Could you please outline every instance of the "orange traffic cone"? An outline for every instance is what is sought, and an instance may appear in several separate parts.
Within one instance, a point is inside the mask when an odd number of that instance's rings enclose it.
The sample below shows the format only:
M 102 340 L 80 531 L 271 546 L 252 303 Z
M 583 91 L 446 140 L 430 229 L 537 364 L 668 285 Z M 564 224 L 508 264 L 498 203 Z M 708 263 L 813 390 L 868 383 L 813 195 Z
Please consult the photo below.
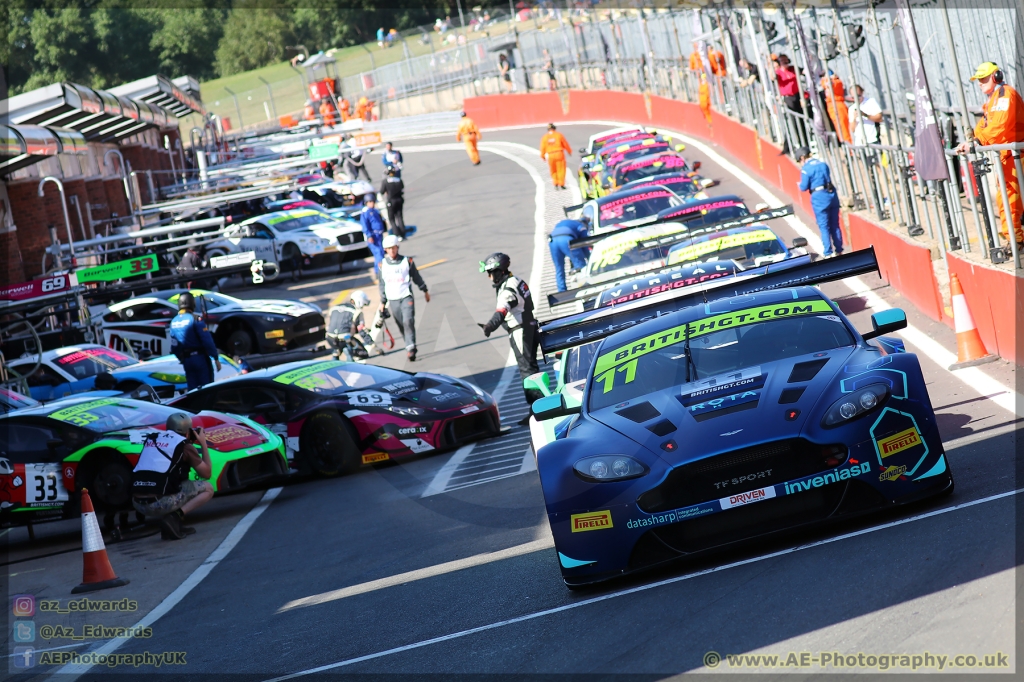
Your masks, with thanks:
M 958 352 L 958 361 L 950 366 L 950 371 L 987 363 L 995 360 L 997 357 L 988 353 L 977 330 L 958 276 L 954 272 L 951 276 L 950 286 Z
M 83 573 L 83 583 L 72 589 L 72 594 L 89 592 L 126 585 L 129 580 L 117 578 L 109 561 L 93 505 L 86 489 L 82 488 L 81 495 L 83 551 L 84 568 Z

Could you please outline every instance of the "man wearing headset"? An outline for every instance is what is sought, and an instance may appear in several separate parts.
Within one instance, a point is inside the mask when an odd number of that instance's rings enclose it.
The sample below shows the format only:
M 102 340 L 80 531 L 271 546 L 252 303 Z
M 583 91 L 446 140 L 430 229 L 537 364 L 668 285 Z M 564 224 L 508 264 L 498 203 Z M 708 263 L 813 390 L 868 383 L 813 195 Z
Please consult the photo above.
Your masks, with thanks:
M 219 355 L 212 336 L 201 316 L 195 313 L 195 300 L 193 295 L 186 291 L 178 296 L 179 313 L 170 322 L 171 351 L 183 365 L 186 375 L 188 391 L 213 382 L 215 374 L 211 363 L 215 363 L 217 372 L 221 369 Z
M 977 80 L 983 93 L 990 97 L 983 107 L 983 116 L 974 129 L 974 139 L 965 141 L 956 148 L 957 153 L 966 153 L 974 143 L 983 146 L 1024 142 L 1024 102 L 1015 89 L 1004 83 L 1004 74 L 994 62 L 984 62 L 970 79 Z M 1009 207 L 1004 206 L 1001 190 L 996 192 L 1001 221 L 1000 234 L 1009 240 L 1008 222 L 1012 223 L 1018 248 L 1024 248 L 1024 230 L 1022 224 L 1024 205 L 1021 198 L 1020 179 L 1017 174 L 1013 156 L 1021 152 L 1001 151 L 999 155 L 1004 176 L 1006 180 Z

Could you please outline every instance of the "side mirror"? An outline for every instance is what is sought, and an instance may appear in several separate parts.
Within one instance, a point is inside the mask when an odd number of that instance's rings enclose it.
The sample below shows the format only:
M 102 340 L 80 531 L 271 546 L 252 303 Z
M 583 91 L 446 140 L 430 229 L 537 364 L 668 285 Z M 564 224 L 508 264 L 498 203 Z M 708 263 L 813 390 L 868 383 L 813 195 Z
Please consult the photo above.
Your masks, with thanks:
M 770 208 L 768 204 L 763 202 L 760 203 L 757 203 L 754 208 L 755 213 L 756 212 L 760 212 L 769 208 Z
M 587 153 L 587 149 L 585 148 L 581 148 L 578 150 L 581 155 L 586 155 Z
M 808 242 L 806 238 L 801 237 L 793 238 L 792 247 L 795 248 L 804 248 L 808 246 Z
M 700 169 L 702 165 L 700 161 L 693 161 L 691 165 L 692 169 L 695 171 Z
M 887 310 L 876 313 L 871 316 L 873 330 L 862 335 L 865 340 L 875 338 L 907 327 L 907 320 L 905 312 L 901 309 L 897 308 Z
M 541 372 L 527 377 L 524 381 L 524 389 L 528 391 L 532 389 L 541 393 L 545 396 L 551 396 L 548 372 Z
M 531 409 L 537 420 L 542 421 L 581 413 L 581 406 L 567 407 L 564 395 L 558 394 L 548 396 L 540 399 L 534 402 Z

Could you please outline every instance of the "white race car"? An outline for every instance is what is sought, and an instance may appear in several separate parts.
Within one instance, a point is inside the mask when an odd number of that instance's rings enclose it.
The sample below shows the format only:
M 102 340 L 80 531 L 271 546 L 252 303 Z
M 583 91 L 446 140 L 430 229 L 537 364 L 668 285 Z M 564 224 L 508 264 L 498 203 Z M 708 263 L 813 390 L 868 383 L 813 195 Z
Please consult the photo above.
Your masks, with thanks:
M 227 230 L 225 238 L 209 245 L 206 250 L 209 257 L 252 251 L 258 260 L 277 262 L 287 269 L 295 269 L 301 267 L 318 267 L 344 259 L 346 253 L 358 251 L 365 248 L 360 222 L 352 220 L 333 218 L 321 210 L 300 209 L 274 212 L 251 218 Z

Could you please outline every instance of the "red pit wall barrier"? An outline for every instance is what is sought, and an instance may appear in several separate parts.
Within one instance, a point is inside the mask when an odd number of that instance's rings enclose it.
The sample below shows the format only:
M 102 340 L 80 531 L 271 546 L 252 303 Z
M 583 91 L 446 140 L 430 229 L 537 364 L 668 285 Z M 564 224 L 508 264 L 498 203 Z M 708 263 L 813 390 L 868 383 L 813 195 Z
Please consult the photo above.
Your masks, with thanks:
M 1010 272 L 970 262 L 951 252 L 947 252 L 947 261 L 950 275 L 956 274 L 961 282 L 977 328 L 988 351 L 1016 364 L 1024 360 L 1024 353 L 1018 345 L 1016 322 L 1024 318 L 1024 280 Z

